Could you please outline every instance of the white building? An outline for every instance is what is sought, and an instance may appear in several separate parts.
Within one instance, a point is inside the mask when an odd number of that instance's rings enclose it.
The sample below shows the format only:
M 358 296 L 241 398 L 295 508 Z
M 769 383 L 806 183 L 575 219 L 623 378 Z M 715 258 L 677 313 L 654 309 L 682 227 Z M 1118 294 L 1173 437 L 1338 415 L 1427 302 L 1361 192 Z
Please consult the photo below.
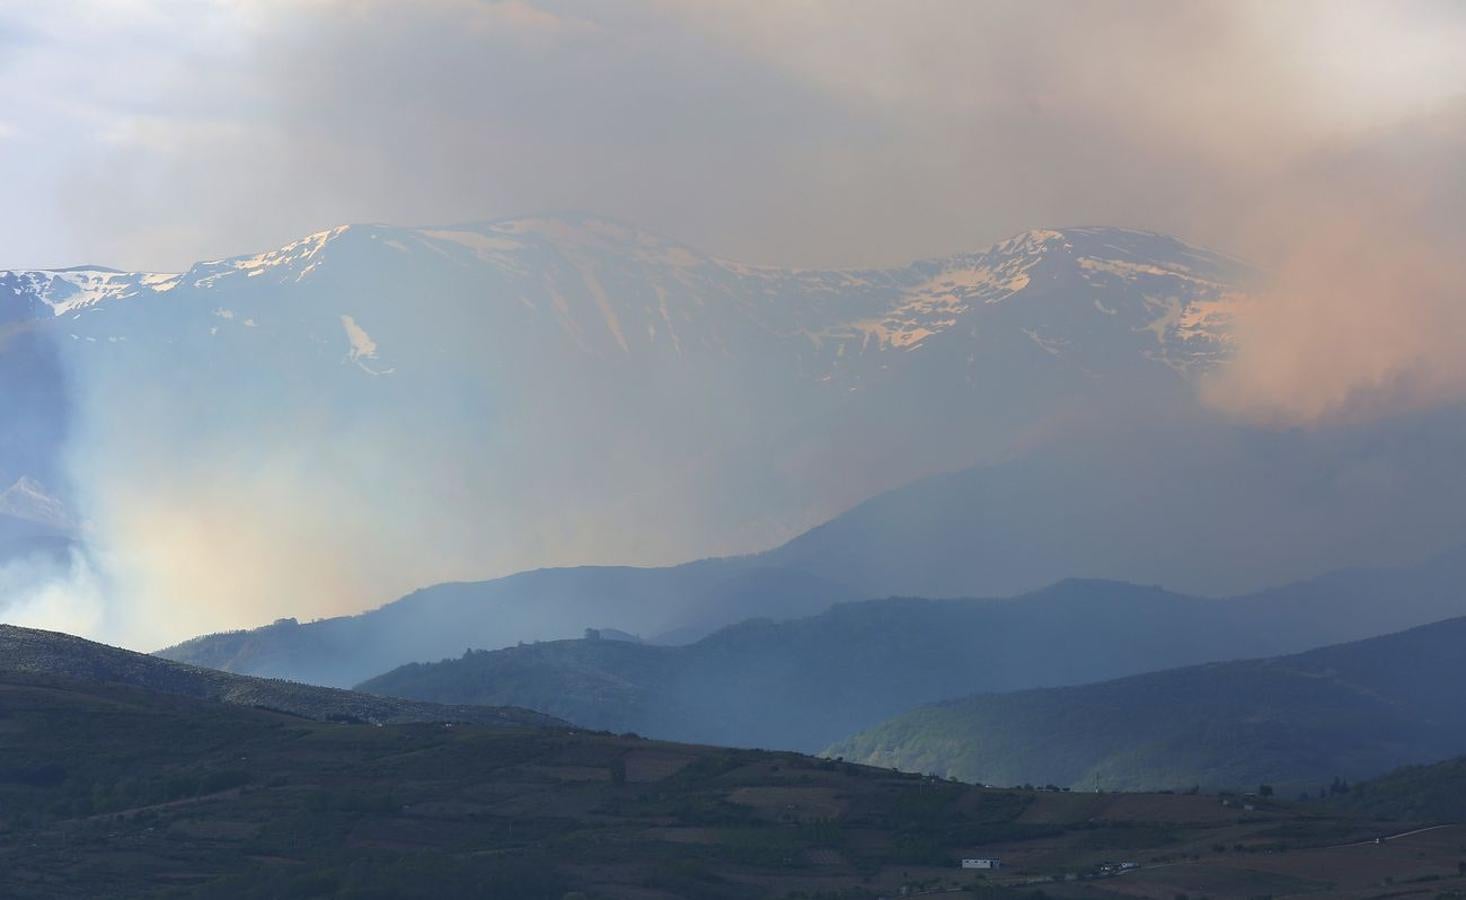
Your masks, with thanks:
M 961 862 L 961 868 L 966 869 L 995 870 L 1000 868 L 1000 860 L 997 858 L 964 858 Z

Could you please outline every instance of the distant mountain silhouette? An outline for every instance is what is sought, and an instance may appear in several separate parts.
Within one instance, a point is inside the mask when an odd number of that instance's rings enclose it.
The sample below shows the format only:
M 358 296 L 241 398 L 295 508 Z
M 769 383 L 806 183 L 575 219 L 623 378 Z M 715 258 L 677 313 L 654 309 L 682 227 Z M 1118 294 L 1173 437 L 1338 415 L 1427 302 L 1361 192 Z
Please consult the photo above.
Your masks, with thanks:
M 1153 584 L 1188 593 L 1225 596 L 1307 579 L 1329 571 L 1406 563 L 1466 543 L 1466 481 L 1454 475 L 1466 450 L 1466 408 L 1403 416 L 1375 425 L 1272 431 L 1189 422 L 1151 423 L 1122 420 L 1089 429 L 1082 439 L 1048 444 L 1005 462 L 939 475 L 881 494 L 761 557 L 762 562 L 852 584 L 869 596 L 895 593 L 924 596 L 1001 595 L 1031 590 L 1064 577 L 1090 577 Z M 1330 584 L 1347 592 L 1349 575 Z
M 1460 593 L 1466 552 L 1455 552 L 1410 569 L 1340 574 L 1236 599 L 1203 599 L 1122 583 L 1073 580 L 1009 600 L 938 600 L 894 599 L 841 604 L 818 616 L 782 622 L 753 621 L 724 629 L 686 647 L 663 647 L 580 640 L 537 643 L 397 669 L 361 684 L 361 690 L 440 702 L 514 704 L 540 709 L 587 726 L 671 738 L 748 746 L 817 749 L 914 706 L 977 692 L 1079 684 L 1202 662 L 1269 656 L 1375 635 L 1466 612 L 1466 597 Z
M 801 572 L 762 567 L 752 560 L 711 560 L 662 569 L 599 567 L 538 570 L 491 581 L 440 585 L 420 590 L 386 606 L 358 615 L 300 624 L 291 618 L 259 629 L 199 637 L 159 652 L 162 657 L 213 668 L 345 687 L 410 661 L 444 658 L 472 647 L 499 647 L 525 641 L 581 635 L 587 627 L 614 626 L 622 631 L 692 641 L 732 621 L 759 616 L 784 617 L 813 614 L 855 596 L 851 589 Z

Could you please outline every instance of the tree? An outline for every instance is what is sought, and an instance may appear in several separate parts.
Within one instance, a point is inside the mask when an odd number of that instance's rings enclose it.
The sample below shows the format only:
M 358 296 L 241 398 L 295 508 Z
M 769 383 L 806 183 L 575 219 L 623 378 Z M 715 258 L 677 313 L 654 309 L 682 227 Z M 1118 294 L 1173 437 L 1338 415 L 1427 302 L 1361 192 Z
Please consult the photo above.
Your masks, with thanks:
M 1272 797 L 1274 794 L 1274 790 L 1272 786 L 1264 783 L 1259 786 L 1258 793 L 1260 797 Z

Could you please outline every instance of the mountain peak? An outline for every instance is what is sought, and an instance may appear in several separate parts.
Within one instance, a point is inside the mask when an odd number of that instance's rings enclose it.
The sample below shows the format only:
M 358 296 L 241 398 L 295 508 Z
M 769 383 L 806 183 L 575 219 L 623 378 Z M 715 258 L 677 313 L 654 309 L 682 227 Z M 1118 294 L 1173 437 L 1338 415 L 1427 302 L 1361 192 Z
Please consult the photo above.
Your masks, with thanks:
M 0 286 L 8 285 L 14 294 L 32 297 L 57 317 L 82 311 L 104 301 L 130 299 L 143 293 L 167 291 L 178 284 L 179 275 L 167 273 L 121 272 L 112 268 L 89 266 L 74 266 L 65 268 L 41 270 L 0 270 Z
M 277 271 L 286 280 L 299 281 L 317 267 L 321 254 L 331 242 L 352 230 L 354 225 L 340 225 L 313 233 L 275 249 L 252 254 L 205 261 L 195 264 L 184 277 L 196 287 L 210 287 L 221 277 L 236 274 L 254 277 Z

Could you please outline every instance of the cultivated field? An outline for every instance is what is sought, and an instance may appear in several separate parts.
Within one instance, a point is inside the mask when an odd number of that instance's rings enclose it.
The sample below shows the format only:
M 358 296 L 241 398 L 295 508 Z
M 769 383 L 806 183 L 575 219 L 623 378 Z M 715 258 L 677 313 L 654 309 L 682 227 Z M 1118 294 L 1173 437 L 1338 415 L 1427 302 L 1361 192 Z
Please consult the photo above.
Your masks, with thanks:
M 24 675 L 0 675 L 0 896 L 19 899 L 63 897 L 296 897 L 709 898 L 869 898 L 942 891 L 957 896 L 1145 897 L 1439 897 L 1465 889 L 1466 829 L 1455 825 L 1375 843 L 1374 837 L 1412 830 L 1410 824 L 1361 821 L 1328 808 L 1202 795 L 1091 794 L 982 788 L 792 754 L 679 745 L 577 730 L 333 723 L 116 686 Z M 963 856 L 997 856 L 1004 866 L 992 874 L 961 870 Z

